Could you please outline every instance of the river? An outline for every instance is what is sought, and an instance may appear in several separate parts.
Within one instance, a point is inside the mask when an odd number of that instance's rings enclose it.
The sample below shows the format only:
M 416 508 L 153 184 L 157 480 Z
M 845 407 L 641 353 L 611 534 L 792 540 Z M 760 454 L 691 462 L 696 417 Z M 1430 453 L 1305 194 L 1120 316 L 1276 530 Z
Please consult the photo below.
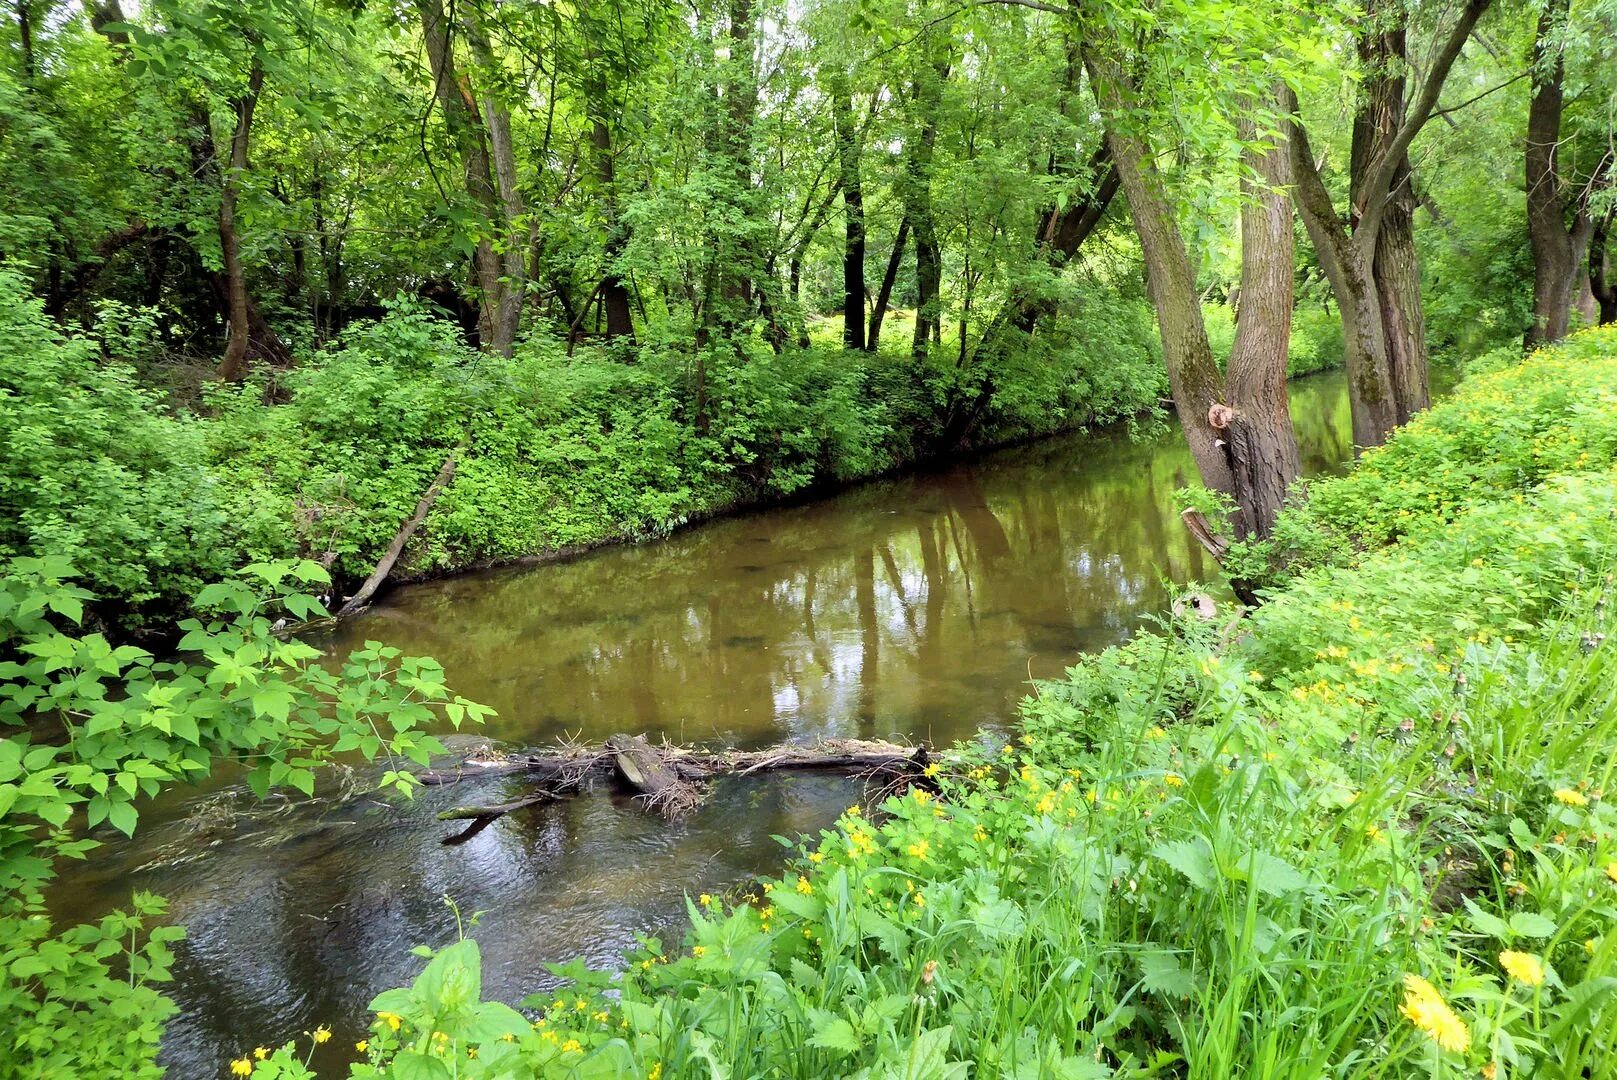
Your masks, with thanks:
M 677 741 L 753 746 L 831 736 L 919 738 L 938 745 L 1011 724 L 1030 678 L 1056 677 L 1077 655 L 1123 641 L 1166 604 L 1168 583 L 1211 578 L 1216 570 L 1179 523 L 1171 498 L 1195 473 L 1177 430 L 1135 440 L 1121 430 L 1058 437 L 934 471 L 867 484 L 828 499 L 715 521 L 652 544 L 606 549 L 557 565 L 476 573 L 398 590 L 324 644 L 341 651 L 370 638 L 440 659 L 455 691 L 499 710 L 482 734 L 521 745 L 636 731 Z M 59 921 L 92 919 L 144 889 L 170 898 L 172 919 L 187 926 L 170 991 L 181 1010 L 169 1027 L 162 1056 L 176 1080 L 220 1076 L 227 1059 L 328 1023 L 336 1033 L 320 1062 L 336 1071 L 370 1018 L 364 1006 L 378 990 L 408 982 L 420 965 L 410 947 L 453 941 L 456 921 L 443 898 L 482 916 L 474 932 L 484 951 L 485 992 L 512 1002 L 555 983 L 543 965 L 579 956 L 605 967 L 641 933 L 669 932 L 683 919 L 685 895 L 722 891 L 778 866 L 783 849 L 770 837 L 819 831 L 858 795 L 848 780 L 794 777 L 723 782 L 691 818 L 672 826 L 608 795 L 587 797 L 507 816 L 461 847 L 443 847 L 434 812 L 453 801 L 496 801 L 520 779 L 430 791 L 407 807 L 352 793 L 337 774 L 318 800 L 278 799 L 259 805 L 238 785 L 168 796 L 146 811 L 135 840 L 114 839 L 64 878 L 52 904 Z M 1350 422 L 1341 374 L 1297 380 L 1291 400 L 1307 473 L 1340 471 L 1349 455 Z

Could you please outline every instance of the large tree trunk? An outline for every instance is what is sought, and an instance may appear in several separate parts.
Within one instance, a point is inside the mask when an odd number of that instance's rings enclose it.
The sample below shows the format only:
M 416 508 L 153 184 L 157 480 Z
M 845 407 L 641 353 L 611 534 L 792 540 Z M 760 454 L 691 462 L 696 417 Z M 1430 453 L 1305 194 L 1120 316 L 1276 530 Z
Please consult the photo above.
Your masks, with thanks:
M 228 341 L 217 375 L 224 381 L 239 382 L 247 375 L 250 336 L 248 299 L 236 225 L 236 209 L 241 179 L 247 169 L 250 134 L 253 117 L 264 80 L 264 71 L 255 58 L 250 71 L 247 92 L 231 102 L 236 119 L 230 145 L 229 166 L 223 177 L 218 227 L 222 255 L 228 324 Z
M 860 135 L 854 120 L 850 88 L 846 72 L 833 68 L 828 79 L 833 121 L 840 172 L 840 187 L 843 200 L 845 227 L 843 258 L 844 323 L 843 344 L 845 349 L 856 350 L 865 348 L 865 280 L 866 230 L 862 196 Z
M 1146 267 L 1148 292 L 1156 313 L 1172 393 L 1179 419 L 1203 483 L 1209 489 L 1233 495 L 1236 485 L 1220 432 L 1212 425 L 1209 410 L 1223 398 L 1223 380 L 1208 341 L 1195 280 L 1175 212 L 1144 140 L 1120 126 L 1133 110 L 1133 89 L 1114 61 L 1087 51 L 1084 59 L 1102 116 L 1120 119 L 1108 128 L 1106 140 L 1134 221 Z
M 1383 443 L 1397 424 L 1396 401 L 1387 357 L 1380 302 L 1371 279 L 1369 261 L 1361 244 L 1345 230 L 1317 168 L 1304 127 L 1294 120 L 1289 139 L 1295 202 L 1338 304 L 1344 328 L 1344 348 L 1355 451 Z M 1283 107 L 1296 114 L 1296 99 L 1289 89 L 1282 89 Z
M 1532 91 L 1524 152 L 1528 231 L 1534 266 L 1533 324 L 1526 332 L 1525 343 L 1528 348 L 1561 340 L 1568 332 L 1572 300 L 1577 281 L 1582 275 L 1582 261 L 1574 249 L 1574 238 L 1566 229 L 1559 168 L 1559 146 L 1564 97 L 1564 61 L 1560 46 L 1552 40 L 1567 17 L 1570 0 L 1548 0 L 1538 20 L 1532 58 Z
M 487 347 L 502 355 L 511 356 L 520 323 L 526 288 L 526 244 L 518 241 L 520 223 L 526 211 L 518 182 L 509 110 L 497 96 L 485 92 L 481 101 L 481 114 L 487 133 L 500 214 L 493 219 L 501 235 L 496 250 L 500 275 L 492 322 L 493 338 Z M 496 62 L 486 34 L 474 13 L 469 10 L 464 21 L 467 38 L 474 58 L 485 73 L 493 71 Z
M 1240 223 L 1242 265 L 1236 335 L 1228 365 L 1228 438 L 1238 515 L 1235 524 L 1238 537 L 1268 537 L 1287 491 L 1300 472 L 1299 454 L 1289 412 L 1286 379 L 1294 295 L 1294 251 L 1288 151 L 1283 140 L 1266 151 L 1249 150 L 1245 156 L 1263 186 L 1243 178 Z

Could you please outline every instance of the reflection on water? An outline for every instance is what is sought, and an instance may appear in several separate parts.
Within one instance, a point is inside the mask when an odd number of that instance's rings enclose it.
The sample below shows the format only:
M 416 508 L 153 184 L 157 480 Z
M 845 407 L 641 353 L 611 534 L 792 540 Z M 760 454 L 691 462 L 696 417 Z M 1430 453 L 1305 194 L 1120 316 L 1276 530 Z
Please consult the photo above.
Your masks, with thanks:
M 499 710 L 486 734 L 521 744 L 635 731 L 682 741 L 756 745 L 829 736 L 913 736 L 941 744 L 1008 721 L 1029 678 L 1054 676 L 1078 654 L 1121 641 L 1165 602 L 1165 583 L 1212 577 L 1216 570 L 1177 521 L 1171 495 L 1195 474 L 1177 431 L 1134 442 L 1121 432 L 1059 438 L 927 474 L 868 485 L 824 501 L 716 522 L 646 546 L 610 549 L 561 565 L 471 575 L 401 590 L 330 642 L 340 650 L 371 638 L 440 659 L 455 690 Z M 164 1055 L 175 1078 L 216 1076 L 227 1058 L 329 1022 L 339 1035 L 324 1049 L 334 1066 L 361 1031 L 372 994 L 408 980 L 419 963 L 408 948 L 452 941 L 456 926 L 441 897 L 479 912 L 487 991 L 511 1002 L 552 982 L 542 965 L 581 955 L 605 966 L 640 933 L 659 933 L 681 920 L 685 894 L 715 892 L 777 866 L 780 850 L 769 836 L 818 831 L 855 795 L 844 780 L 805 777 L 724 783 L 694 817 L 673 827 L 599 795 L 504 818 L 462 847 L 442 847 L 434 812 L 453 802 L 494 800 L 521 789 L 519 779 L 430 792 L 407 810 L 366 798 L 257 807 L 238 789 L 170 798 L 149 810 L 135 843 L 113 843 L 64 883 L 56 902 L 62 919 L 92 918 L 143 888 L 171 898 L 173 919 L 188 926 L 171 991 L 183 1010 L 170 1027 Z M 1293 409 L 1309 472 L 1335 471 L 1348 459 L 1350 426 L 1341 376 L 1306 379 L 1293 390 Z

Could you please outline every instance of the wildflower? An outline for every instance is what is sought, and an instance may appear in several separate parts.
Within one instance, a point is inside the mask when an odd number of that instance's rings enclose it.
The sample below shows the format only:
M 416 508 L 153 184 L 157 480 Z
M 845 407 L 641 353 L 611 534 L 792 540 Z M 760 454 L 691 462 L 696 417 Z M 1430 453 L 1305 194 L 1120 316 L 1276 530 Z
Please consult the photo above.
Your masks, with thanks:
M 1545 976 L 1543 966 L 1539 958 L 1534 955 L 1517 951 L 1506 950 L 1499 954 L 1499 962 L 1510 978 L 1529 986 L 1538 986 L 1543 983 Z
M 1154 725 L 1146 731 L 1147 738 L 1154 740 L 1159 740 L 1164 738 L 1168 735 L 1165 729 L 1158 725 Z
M 907 849 L 908 855 L 924 861 L 927 858 L 929 850 L 929 841 L 923 838 L 915 843 L 910 844 Z
M 316 1028 L 312 1034 L 312 1038 L 317 1045 L 323 1044 L 331 1039 L 332 1034 L 328 1026 L 322 1025 Z
M 1185 783 L 1184 778 L 1176 773 L 1166 773 L 1163 778 L 1164 784 L 1170 787 L 1181 787 Z
M 1405 996 L 1399 1011 L 1419 1029 L 1433 1039 L 1441 1049 L 1454 1052 L 1463 1052 L 1470 1046 L 1470 1033 L 1464 1022 L 1452 1011 L 1432 984 L 1417 975 L 1409 974 L 1404 977 Z
M 576 1053 L 581 1052 L 583 1048 L 581 1043 L 576 1039 L 569 1039 L 561 1045 L 561 1052 L 566 1053 Z
M 824 858 L 824 854 L 818 850 L 809 855 L 810 862 L 816 864 L 823 862 Z
M 1614 882 L 1617 882 L 1617 862 L 1611 862 L 1606 865 L 1605 872 L 1608 878 Z
M 1379 842 L 1385 838 L 1385 832 L 1375 824 L 1371 824 L 1366 827 L 1365 832 L 1366 838 L 1373 842 Z
M 1582 793 L 1572 788 L 1560 788 L 1553 793 L 1553 797 L 1559 802 L 1565 805 L 1577 807 L 1582 807 L 1588 805 L 1588 798 Z
M 1498 1069 L 1497 1062 L 1491 1061 L 1482 1068 L 1481 1073 L 1483 1080 L 1496 1080 Z
M 702 907 L 710 907 L 714 904 L 714 899 L 710 894 L 702 893 L 697 900 Z
M 923 775 L 928 778 L 935 778 L 940 775 L 941 769 L 935 762 L 926 766 L 923 771 Z
M 366 1053 L 369 1048 L 368 1040 L 361 1039 L 355 1043 L 355 1050 L 360 1053 Z
M 799 875 L 796 880 L 795 888 L 798 893 L 806 895 L 811 894 L 813 890 L 811 884 L 806 877 Z
M 1595 953 L 1597 945 L 1596 939 L 1591 938 L 1584 941 L 1584 949 L 1589 955 L 1593 955 Z
M 253 1049 L 253 1056 L 255 1060 L 261 1061 L 268 1057 L 271 1051 L 268 1048 L 260 1046 Z
M 707 950 L 705 946 L 698 945 L 693 947 L 691 951 L 693 957 L 700 958 L 704 956 Z
M 913 898 L 914 905 L 919 908 L 925 906 L 925 901 L 924 897 L 920 892 L 916 892 Z
M 235 1076 L 245 1077 L 250 1076 L 253 1070 L 253 1063 L 251 1059 L 244 1057 L 232 1061 L 231 1066 L 231 1073 Z
M 973 835 L 974 840 L 980 843 L 986 841 L 988 834 L 982 826 L 978 825 L 975 829 Z
M 663 1069 L 661 1061 L 655 1063 L 647 1074 L 647 1080 L 660 1080 Z
M 386 1024 L 390 1029 L 395 1032 L 399 1030 L 403 1019 L 397 1014 L 385 1011 L 377 1013 L 377 1017 L 378 1021 Z
M 924 806 L 929 802 L 932 797 L 931 793 L 921 788 L 915 788 L 912 792 L 915 801 L 919 804 Z

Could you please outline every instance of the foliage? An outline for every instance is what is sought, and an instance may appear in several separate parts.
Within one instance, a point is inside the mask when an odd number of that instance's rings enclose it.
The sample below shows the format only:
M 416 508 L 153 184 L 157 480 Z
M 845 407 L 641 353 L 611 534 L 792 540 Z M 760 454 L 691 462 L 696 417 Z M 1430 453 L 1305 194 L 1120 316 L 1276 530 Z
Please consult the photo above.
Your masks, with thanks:
M 539 1015 L 520 1025 L 504 1010 L 479 1031 L 475 952 L 466 941 L 435 956 L 413 988 L 385 993 L 352 1076 L 1033 1076 L 1346 1077 L 1604 1074 L 1617 1028 L 1617 814 L 1606 798 L 1617 778 L 1617 669 L 1612 654 L 1611 553 L 1617 549 L 1617 467 L 1559 448 L 1569 435 L 1555 394 L 1522 395 L 1550 366 L 1567 373 L 1610 347 L 1586 336 L 1511 373 L 1470 381 L 1442 415 L 1381 451 L 1340 485 L 1429 470 L 1437 431 L 1460 439 L 1458 419 L 1498 410 L 1507 387 L 1529 446 L 1512 452 L 1547 463 L 1533 488 L 1479 486 L 1457 506 L 1427 505 L 1389 547 L 1306 571 L 1235 630 L 1189 617 L 1081 662 L 1023 703 L 1023 732 L 1014 744 L 958 746 L 926 785 L 865 812 L 856 806 L 819 837 L 797 846 L 786 873 L 734 898 L 697 897 L 677 956 L 652 939 L 616 974 L 557 967 L 573 985 L 525 1005 Z
M 443 746 L 425 730 L 438 722 L 480 721 L 486 709 L 447 693 L 438 665 L 371 642 L 334 671 L 321 665 L 319 649 L 277 636 L 274 620 L 287 614 L 303 619 L 324 611 L 304 589 L 329 581 L 320 566 L 305 562 L 256 564 L 201 591 L 194 605 L 204 615 L 182 622 L 181 659 L 162 660 L 133 645 L 114 646 L 101 634 L 58 630 L 79 621 L 92 594 L 74 583 L 74 567 L 58 558 L 11 560 L 0 579 L 0 938 L 0 1037 L 6 1047 L 7 1076 L 161 1075 L 153 1060 L 163 1021 L 173 1008 L 158 992 L 169 971 L 177 929 L 151 925 L 165 911 L 161 899 L 137 894 L 132 911 L 111 913 L 98 925 L 52 930 L 42 894 L 59 858 L 84 859 L 97 845 L 95 831 L 135 832 L 142 802 L 224 766 L 241 770 L 260 796 L 275 786 L 313 793 L 318 768 L 338 754 L 384 755 L 394 764 L 379 780 L 380 787 L 409 793 L 415 781 L 402 762 L 423 763 Z

